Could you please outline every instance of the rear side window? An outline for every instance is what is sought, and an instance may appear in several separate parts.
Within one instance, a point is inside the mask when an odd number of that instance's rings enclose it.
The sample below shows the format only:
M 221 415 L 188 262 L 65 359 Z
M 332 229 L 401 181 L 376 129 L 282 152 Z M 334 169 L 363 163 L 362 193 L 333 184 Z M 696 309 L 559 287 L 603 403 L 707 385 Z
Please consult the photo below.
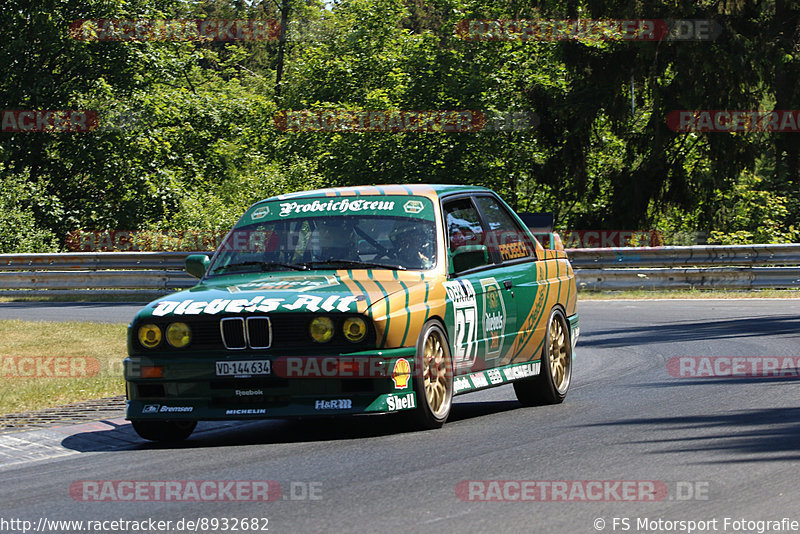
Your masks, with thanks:
M 485 243 L 491 249 L 498 250 L 502 261 L 508 261 L 534 257 L 535 249 L 527 233 L 518 224 L 509 211 L 494 198 L 489 196 L 478 196 L 475 200 L 481 211 L 488 226 L 488 232 Z

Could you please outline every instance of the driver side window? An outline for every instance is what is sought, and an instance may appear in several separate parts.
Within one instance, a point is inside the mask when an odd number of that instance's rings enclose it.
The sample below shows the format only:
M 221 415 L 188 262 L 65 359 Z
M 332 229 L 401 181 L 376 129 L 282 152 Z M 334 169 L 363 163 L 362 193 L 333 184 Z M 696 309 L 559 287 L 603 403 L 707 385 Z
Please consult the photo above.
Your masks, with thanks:
M 448 237 L 448 245 L 451 253 L 455 252 L 462 247 L 472 245 L 485 245 L 485 233 L 480 221 L 480 217 L 470 198 L 462 198 L 444 204 L 445 221 Z M 472 267 L 488 264 L 485 261 Z

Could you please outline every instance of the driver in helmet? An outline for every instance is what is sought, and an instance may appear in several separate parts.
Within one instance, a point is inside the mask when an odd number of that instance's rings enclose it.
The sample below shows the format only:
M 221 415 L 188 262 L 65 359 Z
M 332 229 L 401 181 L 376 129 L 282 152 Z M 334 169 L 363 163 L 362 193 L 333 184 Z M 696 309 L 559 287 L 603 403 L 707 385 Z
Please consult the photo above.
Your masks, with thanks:
M 315 222 L 316 242 L 314 255 L 316 260 L 326 261 L 331 260 L 358 260 L 356 238 L 351 223 L 343 217 L 319 217 Z
M 402 266 L 411 269 L 428 269 L 434 266 L 434 244 L 433 227 L 430 223 L 404 222 L 398 222 L 390 233 L 390 237 L 396 257 Z

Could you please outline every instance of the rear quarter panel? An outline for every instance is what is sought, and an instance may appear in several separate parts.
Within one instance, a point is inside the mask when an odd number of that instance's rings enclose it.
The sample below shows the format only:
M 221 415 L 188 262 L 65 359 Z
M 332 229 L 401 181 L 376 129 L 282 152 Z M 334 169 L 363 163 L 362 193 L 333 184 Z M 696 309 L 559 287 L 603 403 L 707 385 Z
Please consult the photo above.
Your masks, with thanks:
M 521 311 L 518 318 L 520 329 L 508 352 L 500 364 L 516 363 L 530 360 L 539 359 L 543 346 L 550 311 L 556 306 L 561 306 L 568 318 L 577 312 L 577 293 L 574 272 L 564 253 L 560 251 L 544 250 L 544 258 L 534 263 L 535 274 L 522 290 L 531 304 L 526 314 Z

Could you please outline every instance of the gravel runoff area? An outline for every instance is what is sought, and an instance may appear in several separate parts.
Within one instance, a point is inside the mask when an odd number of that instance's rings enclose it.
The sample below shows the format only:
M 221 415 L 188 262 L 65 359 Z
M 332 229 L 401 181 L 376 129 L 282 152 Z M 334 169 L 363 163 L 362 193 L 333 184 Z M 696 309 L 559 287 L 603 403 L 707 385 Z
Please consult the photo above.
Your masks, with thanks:
M 12 414 L 0 415 L 0 434 L 38 428 L 43 428 L 84 423 L 94 421 L 125 417 L 125 395 L 117 396 L 91 400 L 40 410 Z

